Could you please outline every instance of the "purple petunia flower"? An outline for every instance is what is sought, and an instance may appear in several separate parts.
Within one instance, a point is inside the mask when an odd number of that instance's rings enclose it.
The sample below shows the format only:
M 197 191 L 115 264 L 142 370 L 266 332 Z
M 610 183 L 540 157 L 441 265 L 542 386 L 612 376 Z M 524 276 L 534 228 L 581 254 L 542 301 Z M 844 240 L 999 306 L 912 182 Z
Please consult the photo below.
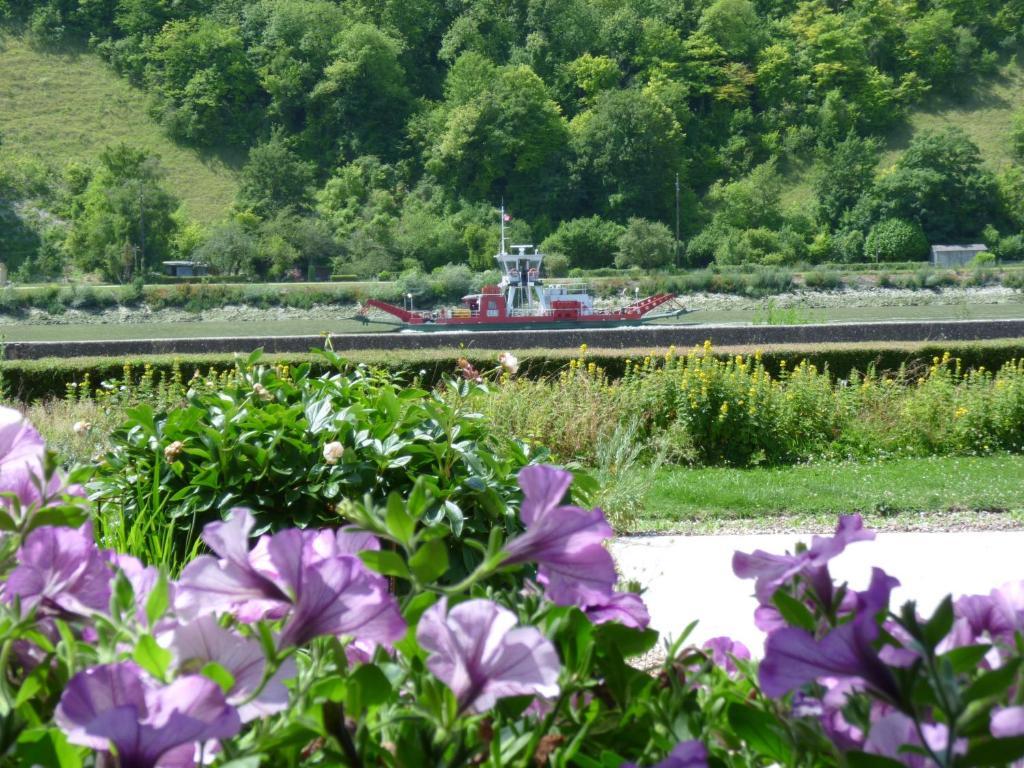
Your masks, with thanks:
M 832 598 L 832 583 L 827 567 L 829 561 L 843 552 L 848 545 L 860 541 L 874 540 L 874 532 L 864 528 L 862 518 L 858 515 L 840 517 L 835 535 L 831 537 L 813 536 L 810 548 L 795 554 L 776 555 L 760 550 L 749 553 L 736 552 L 733 559 L 733 571 L 738 578 L 755 578 L 755 594 L 762 605 L 771 605 L 774 594 L 784 584 L 800 576 L 806 577 L 824 602 L 829 603 Z
M 370 548 L 376 542 L 343 530 L 338 534 L 290 529 L 260 539 L 250 552 L 247 539 L 254 523 L 249 511 L 235 508 L 227 522 L 208 524 L 202 538 L 220 558 L 201 556 L 186 567 L 178 583 L 175 606 L 183 619 L 220 611 L 230 611 L 242 622 L 288 617 L 281 638 L 282 645 L 299 644 L 319 635 L 350 635 L 368 644 L 390 644 L 405 634 L 406 626 L 393 597 L 389 596 L 386 579 L 367 570 L 359 558 L 342 552 L 355 546 Z
M 555 648 L 537 629 L 530 627 L 516 628 L 517 619 L 512 612 L 488 600 L 476 599 L 464 602 L 447 611 L 447 599 L 443 598 L 421 616 L 417 630 L 417 639 L 422 647 L 430 653 L 426 663 L 429 670 L 454 692 L 460 710 L 478 713 L 490 710 L 500 698 L 523 695 L 557 696 L 560 664 Z
M 519 515 L 526 528 L 524 533 L 508 542 L 505 548 L 506 564 L 533 562 L 538 563 L 538 579 L 550 599 L 561 605 L 600 605 L 612 598 L 616 578 L 614 562 L 603 541 L 611 537 L 612 531 L 600 509 L 586 510 L 572 506 L 562 506 L 561 502 L 572 481 L 572 474 L 554 467 L 537 465 L 526 467 L 520 471 L 518 478 L 525 496 Z
M 932 759 L 906 747 L 922 749 L 923 745 L 913 720 L 901 713 L 893 711 L 878 718 L 873 718 L 869 734 L 864 746 L 864 752 L 894 759 L 910 768 L 925 768 L 933 765 Z M 947 749 L 949 736 L 948 729 L 944 724 L 924 723 L 920 728 L 928 747 L 935 752 L 941 752 Z M 960 755 L 965 754 L 967 749 L 967 741 L 959 738 L 953 746 L 953 753 Z
M 886 695 L 894 695 L 897 691 L 895 681 L 873 645 L 879 635 L 878 615 L 887 608 L 891 590 L 899 583 L 875 567 L 869 588 L 865 593 L 858 593 L 859 610 L 853 619 L 832 630 L 819 640 L 805 630 L 787 627 L 770 634 L 765 644 L 765 656 L 760 666 L 759 677 L 762 689 L 768 696 L 780 696 L 822 677 L 861 678 L 869 686 Z
M 708 754 L 706 748 L 701 742 L 694 740 L 680 742 L 664 760 L 656 764 L 650 768 L 708 768 Z M 636 764 L 626 763 L 620 768 L 637 768 Z
M 625 592 L 617 591 L 604 601 L 587 605 L 584 609 L 585 614 L 593 624 L 599 624 L 614 622 L 636 629 L 645 629 L 650 623 L 649 613 L 640 595 L 632 592 Z
M 45 456 L 45 446 L 40 434 L 17 410 L 0 406 L 0 507 L 10 507 L 11 501 L 2 494 L 14 494 L 22 508 L 37 505 L 65 491 L 74 495 L 85 495 L 80 486 L 65 488 L 61 477 L 55 473 L 44 485 L 43 480 Z M 46 498 L 40 495 L 40 485 Z
M 110 586 L 113 574 L 94 542 L 89 523 L 77 529 L 43 526 L 30 532 L 17 552 L 17 566 L 9 575 L 4 591 L 5 599 L 11 601 L 18 597 L 24 610 L 35 608 L 43 615 L 58 616 L 76 615 L 84 616 L 109 610 Z
M 226 702 L 218 686 L 212 681 L 197 675 L 183 677 L 168 685 L 164 686 L 149 678 L 131 661 L 90 668 L 75 675 L 67 685 L 54 715 L 55 722 L 66 734 L 69 742 L 101 751 L 116 750 L 119 768 L 167 768 L 194 764 L 195 744 L 232 737 L 240 730 L 241 724 L 237 711 Z
M 720 667 L 730 674 L 736 673 L 738 669 L 735 663 L 735 659 L 751 660 L 750 650 L 742 643 L 725 636 L 719 636 L 708 640 L 703 644 L 703 649 L 709 651 L 712 660 L 715 665 Z
M 992 710 L 990 722 L 990 733 L 997 738 L 1005 738 L 1018 737 L 1024 735 L 1024 706 L 1009 706 Z
M 199 671 L 208 663 L 213 662 L 223 666 L 234 678 L 234 683 L 227 694 L 227 702 L 237 707 L 242 723 L 261 717 L 265 717 L 284 710 L 288 704 L 288 691 L 283 682 L 296 676 L 296 668 L 293 659 L 287 658 L 255 699 L 244 704 L 261 683 L 265 668 L 266 658 L 259 642 L 250 638 L 245 638 L 219 625 L 215 617 L 204 615 L 188 623 L 180 624 L 160 636 L 160 642 L 171 651 L 177 670 Z

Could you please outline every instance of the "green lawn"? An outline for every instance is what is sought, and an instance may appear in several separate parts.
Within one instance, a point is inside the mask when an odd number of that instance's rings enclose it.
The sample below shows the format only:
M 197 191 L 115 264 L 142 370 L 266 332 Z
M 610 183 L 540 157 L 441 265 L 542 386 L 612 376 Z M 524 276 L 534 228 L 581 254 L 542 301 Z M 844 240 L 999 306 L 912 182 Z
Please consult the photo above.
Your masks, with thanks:
M 768 469 L 689 468 L 664 468 L 658 471 L 645 497 L 645 510 L 634 527 L 639 530 L 702 532 L 726 530 L 772 530 L 826 524 L 838 514 L 861 512 L 875 525 L 909 527 L 925 524 L 971 526 L 978 521 L 977 511 L 984 511 L 985 525 L 1024 525 L 1024 456 L 1002 456 L 905 459 L 866 463 L 820 464 Z
M 35 154 L 60 166 L 70 161 L 94 159 L 105 146 L 124 142 L 159 155 L 167 173 L 166 186 L 182 200 L 186 214 L 203 223 L 221 219 L 233 200 L 237 189 L 237 172 L 218 157 L 203 157 L 196 151 L 174 144 L 148 114 L 146 97 L 108 67 L 93 53 L 63 54 L 38 51 L 16 37 L 0 38 L 0 131 L 8 147 Z M 235 166 L 241 156 L 235 152 Z

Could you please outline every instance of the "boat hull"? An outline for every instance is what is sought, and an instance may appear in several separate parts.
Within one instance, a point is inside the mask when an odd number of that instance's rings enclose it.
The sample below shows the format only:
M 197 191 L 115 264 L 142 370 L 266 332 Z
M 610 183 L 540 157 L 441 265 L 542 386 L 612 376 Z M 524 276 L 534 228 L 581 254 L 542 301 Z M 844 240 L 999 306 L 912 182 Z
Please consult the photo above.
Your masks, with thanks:
M 398 330 L 416 332 L 477 331 L 517 330 L 544 330 L 634 327 L 651 323 L 655 319 L 641 318 L 636 319 L 618 318 L 605 320 L 550 320 L 506 319 L 496 322 L 448 322 L 442 323 L 402 324 Z

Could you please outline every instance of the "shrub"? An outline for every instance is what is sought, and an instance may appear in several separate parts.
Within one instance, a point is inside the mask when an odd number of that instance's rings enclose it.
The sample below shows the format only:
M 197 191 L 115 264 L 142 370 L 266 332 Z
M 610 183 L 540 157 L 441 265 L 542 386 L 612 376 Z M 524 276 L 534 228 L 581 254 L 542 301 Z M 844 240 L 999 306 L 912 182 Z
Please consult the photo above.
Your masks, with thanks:
M 864 252 L 867 257 L 879 262 L 914 260 L 927 258 L 929 246 L 924 232 L 918 224 L 900 219 L 886 219 L 873 226 L 864 244 Z
M 804 284 L 810 288 L 821 288 L 831 290 L 837 289 L 843 287 L 844 282 L 840 273 L 834 271 L 814 270 L 804 274 Z
M 618 248 L 618 242 L 625 230 L 620 224 L 602 219 L 598 216 L 563 221 L 541 244 L 542 251 L 548 254 L 559 254 L 565 257 L 570 267 L 589 268 L 609 267 L 613 266 Z
M 661 223 L 638 218 L 631 218 L 618 241 L 618 251 L 615 264 L 620 267 L 640 267 L 646 269 L 652 269 L 670 265 L 673 261 L 675 249 L 675 242 L 672 234 L 668 227 Z
M 976 260 L 984 256 L 988 256 L 990 260 L 994 261 L 995 257 L 1003 261 L 1024 261 L 1024 235 L 1019 234 L 1001 237 L 993 247 L 992 252 L 985 252 L 978 254 L 975 258 Z
M 533 459 L 527 447 L 513 439 L 491 434 L 481 419 L 421 389 L 403 389 L 395 378 L 361 369 L 341 374 L 342 360 L 323 353 L 335 371 L 314 377 L 308 365 L 281 369 L 257 364 L 258 355 L 214 383 L 217 387 L 194 387 L 183 405 L 155 410 L 148 402 L 128 410 L 128 422 L 111 436 L 111 450 L 94 466 L 91 490 L 104 514 L 134 525 L 151 518 L 174 522 L 179 552 L 188 552 L 198 529 L 236 505 L 251 509 L 262 529 L 338 523 L 338 503 L 367 494 L 381 501 L 392 491 L 408 495 L 417 481 L 434 499 L 426 516 L 435 524 L 445 523 L 458 537 L 464 532 L 485 537 L 490 528 L 505 524 L 515 471 Z M 460 561 L 471 562 L 476 554 L 459 552 Z M 232 488 L 229 498 L 221 489 Z

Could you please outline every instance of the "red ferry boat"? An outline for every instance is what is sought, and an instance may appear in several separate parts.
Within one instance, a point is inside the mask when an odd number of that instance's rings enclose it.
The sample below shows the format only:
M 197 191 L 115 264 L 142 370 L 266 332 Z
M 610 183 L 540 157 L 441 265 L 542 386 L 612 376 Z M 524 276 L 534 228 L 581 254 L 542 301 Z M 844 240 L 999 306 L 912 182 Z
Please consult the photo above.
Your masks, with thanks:
M 400 319 L 406 327 L 419 330 L 438 330 L 449 327 L 461 329 L 537 328 L 576 326 L 580 327 L 637 325 L 654 319 L 651 312 L 676 298 L 672 293 L 661 293 L 641 299 L 616 309 L 599 309 L 594 307 L 594 299 L 585 289 L 575 285 L 546 284 L 540 273 L 544 255 L 531 245 L 511 245 L 512 254 L 506 250 L 505 227 L 506 216 L 502 207 L 500 249 L 495 257 L 502 275 L 499 285 L 485 285 L 480 293 L 463 296 L 461 307 L 443 308 L 430 311 L 419 311 L 398 306 L 374 299 L 367 300 L 364 306 L 379 309 Z

